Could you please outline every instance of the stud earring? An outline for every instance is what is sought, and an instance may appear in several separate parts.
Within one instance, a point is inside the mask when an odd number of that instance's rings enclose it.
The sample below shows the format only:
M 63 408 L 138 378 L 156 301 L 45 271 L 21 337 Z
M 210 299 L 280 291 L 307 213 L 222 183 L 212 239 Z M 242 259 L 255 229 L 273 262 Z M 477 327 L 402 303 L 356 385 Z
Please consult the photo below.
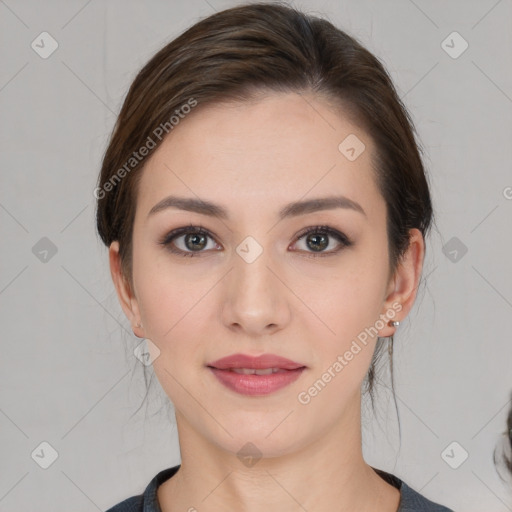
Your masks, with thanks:
M 399 321 L 390 321 L 389 324 L 390 326 L 397 327 L 401 324 L 400 323 Z

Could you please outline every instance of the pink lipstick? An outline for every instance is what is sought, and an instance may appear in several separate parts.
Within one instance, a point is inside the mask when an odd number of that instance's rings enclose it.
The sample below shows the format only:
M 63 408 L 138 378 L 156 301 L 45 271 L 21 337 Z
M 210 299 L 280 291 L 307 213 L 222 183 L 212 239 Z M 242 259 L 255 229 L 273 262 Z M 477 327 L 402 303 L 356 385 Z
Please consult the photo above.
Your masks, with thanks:
M 256 357 L 240 354 L 233 354 L 206 365 L 222 384 L 235 392 L 246 395 L 266 395 L 276 391 L 290 384 L 299 378 L 306 366 L 283 357 L 272 354 L 266 354 Z

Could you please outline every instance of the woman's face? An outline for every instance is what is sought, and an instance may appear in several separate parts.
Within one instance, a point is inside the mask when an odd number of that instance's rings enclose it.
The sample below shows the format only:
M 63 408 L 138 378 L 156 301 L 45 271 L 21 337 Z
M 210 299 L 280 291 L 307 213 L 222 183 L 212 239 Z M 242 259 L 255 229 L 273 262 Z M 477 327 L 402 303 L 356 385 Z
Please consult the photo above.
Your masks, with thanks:
M 137 334 L 152 341 L 155 374 L 175 407 L 178 421 L 214 444 L 235 453 L 249 441 L 269 457 L 297 449 L 355 421 L 360 403 L 360 386 L 369 367 L 378 336 L 390 336 L 394 331 L 387 321 L 403 319 L 412 305 L 419 268 L 413 261 L 398 280 L 388 276 L 388 247 L 385 202 L 376 186 L 370 161 L 374 146 L 368 135 L 314 95 L 273 94 L 257 101 L 198 107 L 173 130 L 147 162 L 140 183 L 133 232 L 133 290 L 118 288 L 123 306 Z M 233 354 L 282 356 L 298 364 L 299 370 L 280 369 L 276 375 L 245 375 L 229 370 L 214 370 L 211 363 Z M 115 275 L 116 243 L 110 251 Z M 185 201 L 180 205 L 171 206 L 170 196 Z M 304 236 L 305 229 L 325 226 Z M 198 225 L 207 233 L 193 234 Z M 173 238 L 170 231 L 185 228 Z M 324 198 L 336 199 L 322 207 Z M 205 202 L 199 213 L 198 200 Z

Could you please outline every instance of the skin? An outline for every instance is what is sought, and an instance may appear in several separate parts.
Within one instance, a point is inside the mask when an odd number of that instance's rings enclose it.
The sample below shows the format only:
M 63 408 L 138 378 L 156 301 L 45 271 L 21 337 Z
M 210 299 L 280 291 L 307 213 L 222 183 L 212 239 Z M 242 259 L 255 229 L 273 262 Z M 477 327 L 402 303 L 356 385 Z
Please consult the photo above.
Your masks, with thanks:
M 410 246 L 394 275 L 389 275 L 385 202 L 375 185 L 370 156 L 376 150 L 369 136 L 318 96 L 273 92 L 250 102 L 199 106 L 174 129 L 147 162 L 140 184 L 133 230 L 133 284 L 121 271 L 118 242 L 112 243 L 109 253 L 112 276 L 121 305 L 137 336 L 151 340 L 161 353 L 153 362 L 155 374 L 175 407 L 182 462 L 177 474 L 158 488 L 158 498 L 163 512 L 195 508 L 200 511 L 237 510 L 248 512 L 266 510 L 332 512 L 334 502 L 338 511 L 397 511 L 400 492 L 380 478 L 363 459 L 361 444 L 361 385 L 370 365 L 377 337 L 370 337 L 366 346 L 306 406 L 298 401 L 297 394 L 308 389 L 351 345 L 352 341 L 398 303 L 402 309 L 392 319 L 402 321 L 413 307 L 424 258 L 424 240 L 418 229 L 410 230 Z M 308 366 L 296 382 L 269 395 L 253 397 L 240 395 L 224 387 L 205 365 L 221 357 L 240 352 L 253 355 L 272 352 Z M 201 253 L 193 257 L 176 256 L 158 242 L 170 231 L 190 224 L 203 226 L 212 233 Z M 343 208 L 312 212 L 278 221 L 277 212 L 289 202 L 327 196 L 340 193 L 360 204 L 367 215 Z M 171 208 L 147 216 L 153 206 L 169 194 L 212 201 L 228 209 L 229 219 L 221 220 L 202 214 Z M 317 256 L 315 243 L 296 237 L 303 228 L 325 224 L 345 234 L 354 244 L 346 247 L 329 235 L 328 256 Z M 355 161 L 349 161 L 337 147 L 350 134 L 356 134 L 367 148 Z M 254 262 L 248 264 L 235 250 L 247 236 L 252 236 L 264 250 Z M 248 442 L 252 442 L 263 456 L 252 468 L 244 465 L 236 454 Z M 181 235 L 173 246 L 192 253 L 195 247 Z M 390 336 L 396 329 L 385 322 L 377 336 Z

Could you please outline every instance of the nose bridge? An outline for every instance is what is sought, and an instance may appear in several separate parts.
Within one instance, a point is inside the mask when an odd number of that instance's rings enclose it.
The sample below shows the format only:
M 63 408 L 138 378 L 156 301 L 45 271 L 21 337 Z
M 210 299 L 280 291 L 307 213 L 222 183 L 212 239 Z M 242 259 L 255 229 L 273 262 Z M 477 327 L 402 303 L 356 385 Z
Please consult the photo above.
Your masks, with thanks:
M 288 311 L 283 286 L 274 274 L 272 253 L 270 249 L 265 248 L 252 237 L 247 237 L 236 247 L 236 251 L 233 255 L 233 265 L 232 270 L 229 274 L 229 285 L 226 291 L 227 295 L 223 314 L 225 322 L 230 325 L 237 324 L 245 330 L 257 333 L 270 326 L 274 328 L 281 327 L 288 319 Z
M 262 298 L 261 295 L 266 295 L 266 301 L 275 294 L 275 278 L 268 267 L 272 268 L 270 249 L 265 248 L 257 242 L 251 237 L 247 237 L 236 249 L 236 253 L 233 257 L 234 272 L 232 278 L 234 282 L 236 293 L 240 299 L 245 298 L 256 305 L 256 302 Z

